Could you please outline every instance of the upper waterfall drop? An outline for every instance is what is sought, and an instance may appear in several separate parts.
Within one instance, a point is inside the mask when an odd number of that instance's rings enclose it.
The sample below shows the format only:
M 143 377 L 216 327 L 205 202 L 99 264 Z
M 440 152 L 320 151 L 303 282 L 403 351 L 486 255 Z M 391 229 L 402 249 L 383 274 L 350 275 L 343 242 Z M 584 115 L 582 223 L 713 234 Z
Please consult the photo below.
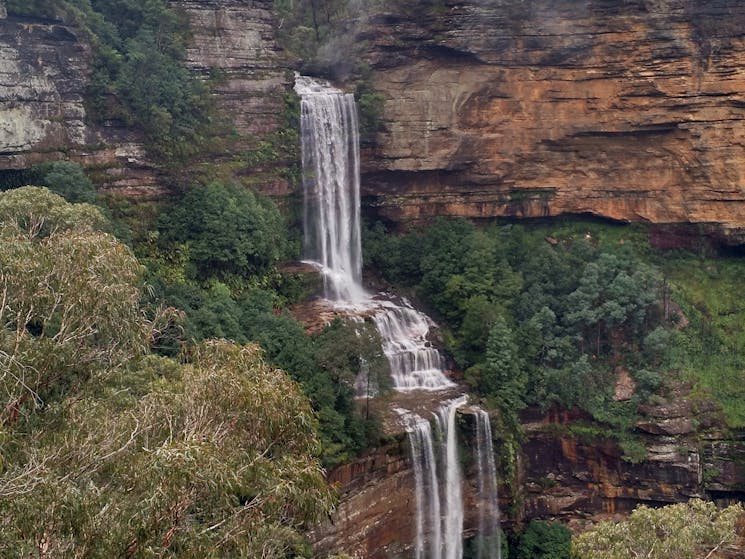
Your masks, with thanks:
M 320 267 L 323 273 L 326 298 L 339 303 L 363 303 L 368 297 L 361 284 L 360 186 L 359 173 L 359 130 L 356 103 L 353 95 L 334 88 L 330 84 L 312 78 L 296 75 L 295 90 L 301 98 L 301 137 L 304 201 L 304 238 L 306 258 Z
M 359 142 L 357 111 L 354 96 L 331 86 L 327 81 L 296 75 L 295 90 L 301 98 L 301 136 L 304 200 L 304 232 L 306 257 L 323 272 L 325 297 L 338 307 L 362 311 L 373 318 L 383 341 L 384 351 L 390 365 L 394 388 L 399 391 L 414 390 L 441 390 L 455 386 L 443 373 L 440 355 L 427 340 L 431 320 L 405 302 L 397 304 L 392 301 L 373 298 L 361 285 L 360 173 Z

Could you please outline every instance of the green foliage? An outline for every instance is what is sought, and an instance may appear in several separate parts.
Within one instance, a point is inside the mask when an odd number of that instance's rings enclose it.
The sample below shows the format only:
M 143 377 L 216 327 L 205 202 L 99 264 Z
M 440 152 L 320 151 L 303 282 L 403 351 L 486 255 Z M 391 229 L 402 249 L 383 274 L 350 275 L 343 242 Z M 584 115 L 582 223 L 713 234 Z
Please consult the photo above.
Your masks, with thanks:
M 31 180 L 29 184 L 43 185 L 72 203 L 88 203 L 92 204 L 96 202 L 96 192 L 91 182 L 79 165 L 70 161 L 56 161 L 37 165 L 30 170 Z
M 587 263 L 579 280 L 579 285 L 568 297 L 572 310 L 567 316 L 568 323 L 582 329 L 585 339 L 596 338 L 595 355 L 600 355 L 603 350 L 602 341 L 611 341 L 611 335 L 625 334 L 630 338 L 641 333 L 651 308 L 659 299 L 658 287 L 659 281 L 658 274 L 650 267 L 633 259 L 631 253 L 620 254 L 601 253 L 595 262 Z
M 300 541 L 298 528 L 327 514 L 332 499 L 316 456 L 319 446 L 314 433 L 315 422 L 306 398 L 285 374 L 264 364 L 257 346 L 239 346 L 225 342 L 207 342 L 195 348 L 185 366 L 169 360 L 150 358 L 141 363 L 132 362 L 128 377 L 123 375 L 99 386 L 94 385 L 47 411 L 31 425 L 19 425 L 12 449 L 5 445 L 9 460 L 0 481 L 0 555 L 44 549 L 50 556 L 105 557 L 124 555 L 132 557 L 175 555 L 182 557 L 285 557 Z
M 43 187 L 26 186 L 0 193 L 0 223 L 3 228 L 12 228 L 14 234 L 22 234 L 32 238 L 39 238 L 46 237 L 55 232 L 73 230 L 95 230 L 104 231 L 109 228 L 109 223 L 98 208 L 88 204 L 69 204 L 60 196 Z
M 246 165 L 251 168 L 260 168 L 275 165 L 281 166 L 286 178 L 293 183 L 299 183 L 300 165 L 300 99 L 294 92 L 290 92 L 285 95 L 281 122 L 278 129 L 264 136 L 260 142 L 248 153 Z
M 660 261 L 671 287 L 673 299 L 681 308 L 688 324 L 672 337 L 662 360 L 664 365 L 681 371 L 683 377 L 694 383 L 698 392 L 709 397 L 713 397 L 722 407 L 726 421 L 732 427 L 745 427 L 745 385 L 742 374 L 745 367 L 745 306 L 741 297 L 742 279 L 745 275 L 745 262 L 742 257 L 732 256 L 704 260 L 691 254 L 673 252 Z M 671 316 L 676 316 L 674 307 Z
M 354 378 L 363 366 L 369 368 L 371 380 L 384 390 L 387 373 L 378 338 L 370 329 L 358 336 L 353 328 L 336 322 L 315 336 L 308 336 L 301 325 L 280 308 L 295 291 L 273 268 L 278 258 L 285 255 L 286 234 L 279 214 L 271 203 L 242 188 L 213 183 L 190 190 L 176 206 L 160 215 L 158 244 L 148 248 L 153 302 L 164 301 L 183 311 L 182 331 L 172 328 L 157 340 L 159 351 L 174 356 L 182 344 L 214 337 L 226 338 L 241 343 L 252 341 L 260 343 L 269 361 L 285 370 L 303 387 L 319 417 L 324 463 L 332 466 L 363 450 L 377 435 L 377 424 L 366 412 L 363 417 L 354 402 Z
M 129 249 L 107 234 L 94 230 L 95 225 L 104 225 L 105 221 L 98 210 L 86 204 L 69 204 L 57 195 L 39 187 L 23 187 L 0 194 L 0 291 L 4 294 L 0 314 L 0 362 L 4 371 L 0 378 L 0 417 L 17 416 L 28 403 L 33 408 L 42 404 L 47 397 L 102 368 L 122 363 L 145 349 L 149 329 L 139 309 L 139 280 L 141 268 Z
M 364 73 L 364 78 L 357 86 L 355 93 L 358 108 L 360 141 L 362 145 L 374 143 L 376 134 L 380 128 L 380 118 L 383 111 L 385 99 L 382 94 L 374 90 L 371 83 L 371 77 L 369 71 Z
M 7 7 L 11 13 L 44 17 L 56 16 L 79 28 L 87 35 L 93 46 L 92 72 L 87 98 L 89 114 L 101 121 L 119 121 L 143 131 L 150 153 L 164 162 L 173 164 L 185 161 L 202 147 L 211 124 L 208 92 L 206 86 L 186 68 L 183 62 L 185 44 L 188 36 L 188 22 L 163 0 L 35 0 L 31 2 L 12 0 Z
M 308 556 L 299 530 L 327 515 L 333 502 L 318 459 L 321 449 L 315 416 L 307 398 L 287 373 L 266 364 L 259 346 L 209 340 L 192 347 L 178 361 L 146 354 L 149 343 L 175 322 L 175 312 L 156 312 L 149 321 L 140 305 L 140 266 L 128 248 L 94 226 L 106 223 L 99 211 L 86 204 L 70 204 L 44 188 L 24 187 L 0 194 L 0 290 L 4 295 L 0 311 L 0 556 L 35 555 L 55 557 L 267 557 Z M 224 302 L 229 288 L 215 283 L 210 294 Z M 266 303 L 254 295 L 252 305 L 265 310 Z
M 643 505 L 639 507 L 623 522 L 601 522 L 590 531 L 581 534 L 572 541 L 572 553 L 579 559 L 625 559 L 629 557 L 646 557 L 652 559 L 667 559 L 673 557 L 680 559 L 701 559 L 712 556 L 716 550 L 723 550 L 736 540 L 735 522 L 743 513 L 743 507 L 738 504 L 720 510 L 712 503 L 694 499 L 687 503 L 652 509 Z
M 415 288 L 419 297 L 445 325 L 450 348 L 459 366 L 466 369 L 466 380 L 515 423 L 517 411 L 525 404 L 579 406 L 616 428 L 631 429 L 627 407 L 612 403 L 613 372 L 621 362 L 639 379 L 640 396 L 631 403 L 632 412 L 640 398 L 646 398 L 660 386 L 660 378 L 652 370 L 657 363 L 639 361 L 640 349 L 653 353 L 670 333 L 660 322 L 660 274 L 641 259 L 631 243 L 623 243 L 617 229 L 610 228 L 612 243 L 602 243 L 598 231 L 569 234 L 568 239 L 547 235 L 546 229 L 495 225 L 481 230 L 462 220 L 436 220 L 430 227 L 391 237 L 381 224 L 374 224 L 364 236 L 366 259 L 390 281 Z
M 181 245 L 188 255 L 189 275 L 202 280 L 212 276 L 224 279 L 234 277 L 245 278 L 263 275 L 286 253 L 286 236 L 282 217 L 274 204 L 247 189 L 213 182 L 207 185 L 191 188 L 172 209 L 163 213 L 158 225 L 161 235 L 161 247 Z
M 72 203 L 82 203 L 96 205 L 103 217 L 95 215 L 90 216 L 93 220 L 91 226 L 98 229 L 103 229 L 113 234 L 124 243 L 131 245 L 132 233 L 127 223 L 120 219 L 116 212 L 112 212 L 109 204 L 114 198 L 103 199 L 99 198 L 93 185 L 81 166 L 71 161 L 53 161 L 36 165 L 31 168 L 18 173 L 14 180 L 10 180 L 6 185 L 7 189 L 15 189 L 21 186 L 31 184 L 42 186 Z M 34 196 L 36 204 L 40 203 L 40 196 Z M 89 206 L 82 206 L 74 211 L 80 212 L 80 208 Z M 141 222 L 136 222 L 137 226 L 142 227 Z
M 484 295 L 477 295 L 466 300 L 463 306 L 464 314 L 453 349 L 458 364 L 465 369 L 485 360 L 484 352 L 490 333 L 496 321 L 501 318 L 503 322 L 501 306 L 492 302 Z
M 349 0 L 274 0 L 274 8 L 281 18 L 281 25 L 279 35 L 280 41 L 287 50 L 304 59 L 307 64 L 328 69 L 332 61 L 345 61 L 350 52 L 331 52 L 328 48 L 335 35 L 339 35 L 349 4 Z M 319 59 L 323 60 L 324 64 L 319 64 Z M 329 50 L 327 53 L 319 52 L 323 50 Z
M 648 456 L 647 447 L 641 442 L 632 438 L 622 438 L 619 442 L 619 446 L 622 452 L 622 459 L 633 464 L 637 464 L 646 460 Z
M 5 4 L 9 14 L 24 16 L 30 16 L 44 18 L 52 17 L 56 14 L 57 0 L 6 0 Z
M 486 346 L 486 359 L 484 364 L 470 369 L 467 379 L 474 387 L 479 392 L 488 398 L 502 413 L 503 417 L 510 418 L 513 425 L 517 425 L 517 413 L 524 405 L 523 397 L 526 381 L 525 373 L 521 366 L 517 347 L 513 339 L 512 333 L 501 314 L 497 316 L 490 330 Z
M 516 559 L 570 559 L 571 543 L 571 533 L 563 524 L 534 520 L 529 523 L 525 530 L 520 536 L 517 550 Z
M 375 384 L 383 391 L 388 387 L 387 362 L 382 354 L 380 341 L 373 327 L 364 327 L 358 336 L 356 329 L 338 320 L 314 336 L 307 335 L 302 326 L 288 314 L 276 311 L 276 293 L 260 288 L 247 288 L 237 295 L 225 284 L 213 281 L 207 289 L 184 281 L 168 285 L 158 284 L 154 296 L 184 311 L 183 332 L 175 333 L 176 338 L 161 338 L 158 345 L 165 354 L 174 355 L 184 340 L 201 340 L 211 337 L 227 338 L 242 343 L 252 341 L 260 344 L 269 362 L 283 369 L 303 387 L 319 417 L 323 461 L 328 467 L 340 463 L 367 447 L 377 436 L 377 425 L 374 418 L 362 414 L 355 404 L 354 382 L 357 374 L 364 366 Z

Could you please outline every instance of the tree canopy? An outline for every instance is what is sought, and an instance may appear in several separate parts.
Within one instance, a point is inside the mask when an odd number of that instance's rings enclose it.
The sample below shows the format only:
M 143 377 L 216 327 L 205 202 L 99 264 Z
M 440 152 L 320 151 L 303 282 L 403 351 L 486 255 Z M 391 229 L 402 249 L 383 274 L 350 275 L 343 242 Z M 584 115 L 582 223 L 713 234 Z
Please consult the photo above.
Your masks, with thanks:
M 737 539 L 735 523 L 745 512 L 741 504 L 732 505 L 724 509 L 718 509 L 714 503 L 693 499 L 688 502 L 654 509 L 641 505 L 624 522 L 601 522 L 591 530 L 581 534 L 572 541 L 572 551 L 578 559 L 620 559 L 637 558 L 660 559 L 700 559 L 718 557 L 717 551 L 723 551 Z
M 115 366 L 142 352 L 147 344 L 147 325 L 139 306 L 140 297 L 139 280 L 141 268 L 130 250 L 108 234 L 95 230 L 95 226 L 105 226 L 106 221 L 97 209 L 86 204 L 74 205 L 45 189 L 25 187 L 0 193 L 0 292 L 2 296 L 0 307 L 0 360 L 3 372 L 0 377 L 2 416 L 14 416 L 21 412 L 24 404 L 41 405 L 47 392 L 65 387 L 79 376 L 87 376 L 97 369 Z
M 268 557 L 307 556 L 300 529 L 328 513 L 333 501 L 319 459 L 321 448 L 316 417 L 301 387 L 283 371 L 267 364 L 259 346 L 212 339 L 188 347 L 178 360 L 152 355 L 148 349 L 158 325 L 142 308 L 141 267 L 128 247 L 94 226 L 106 221 L 91 205 L 69 203 L 44 188 L 26 187 L 0 194 L 0 530 L 0 556 L 81 557 Z
M 163 242 L 181 243 L 185 246 L 193 276 L 202 279 L 212 276 L 223 278 L 234 276 L 248 277 L 262 275 L 285 254 L 287 242 L 282 217 L 274 204 L 245 188 L 213 182 L 207 185 L 190 189 L 176 205 L 161 217 L 159 226 Z

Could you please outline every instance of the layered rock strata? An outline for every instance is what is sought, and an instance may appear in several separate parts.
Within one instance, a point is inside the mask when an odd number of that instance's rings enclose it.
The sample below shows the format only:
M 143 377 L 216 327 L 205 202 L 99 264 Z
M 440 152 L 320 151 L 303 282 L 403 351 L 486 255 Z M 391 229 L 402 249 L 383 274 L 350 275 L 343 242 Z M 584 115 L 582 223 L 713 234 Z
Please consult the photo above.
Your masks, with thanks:
M 162 192 L 157 168 L 147 159 L 138 131 L 125 129 L 116 123 L 92 125 L 87 117 L 84 99 L 90 70 L 91 48 L 84 40 L 80 31 L 66 25 L 61 20 L 15 17 L 2 10 L 0 22 L 0 156 L 0 170 L 24 169 L 42 161 L 70 158 L 90 169 L 98 184 L 127 193 L 154 196 Z
M 273 0 L 170 0 L 174 9 L 183 11 L 189 18 L 192 33 L 186 53 L 186 64 L 198 75 L 206 79 L 214 78 L 213 94 L 216 104 L 217 114 L 222 123 L 225 146 L 217 159 L 227 162 L 233 159 L 237 165 L 225 165 L 230 171 L 266 194 L 280 196 L 290 194 L 291 185 L 271 165 L 248 168 L 244 155 L 280 126 L 285 105 L 285 95 L 292 89 L 293 79 L 286 57 L 277 43 L 278 19 L 273 10 Z
M 590 214 L 623 221 L 711 224 L 734 242 L 745 240 L 745 63 L 745 4 L 731 0 L 644 0 L 625 2 L 559 0 L 423 1 L 413 3 L 391 2 L 389 11 L 375 15 L 361 33 L 370 45 L 366 59 L 374 68 L 373 86 L 386 98 L 376 145 L 365 157 L 363 188 L 369 202 L 382 217 L 395 221 L 426 220 L 438 215 L 490 218 L 495 216 L 538 217 L 566 214 Z
M 86 113 L 85 100 L 92 53 L 81 32 L 59 20 L 9 16 L 3 8 L 0 13 L 0 170 L 23 169 L 41 161 L 68 158 L 78 161 L 88 169 L 99 187 L 132 198 L 152 198 L 165 196 L 166 177 L 161 168 L 147 156 L 140 133 L 117 122 L 92 122 Z M 211 163 L 228 162 L 245 154 L 259 139 L 277 128 L 284 105 L 284 95 L 290 86 L 291 76 L 281 58 L 281 52 L 275 40 L 276 22 L 271 0 L 240 0 L 201 2 L 174 0 L 171 6 L 186 13 L 192 24 L 193 31 L 185 62 L 199 76 L 213 79 L 216 111 L 224 123 L 219 129 L 221 152 L 209 154 Z M 287 182 L 276 179 L 277 173 L 256 174 L 256 187 L 272 194 L 287 194 Z M 234 168 L 226 163 L 226 173 L 244 174 L 245 161 Z
M 415 520 L 414 472 L 407 457 L 406 435 L 402 433 L 398 438 L 398 442 L 379 448 L 333 470 L 328 480 L 339 488 L 341 500 L 337 509 L 331 518 L 312 531 L 310 536 L 318 553 L 329 553 L 342 551 L 355 558 L 383 559 L 391 557 L 405 557 L 407 550 L 410 555 L 416 529 Z
M 634 435 L 640 454 L 633 456 L 621 446 L 612 432 L 593 422 L 581 411 L 543 412 L 530 408 L 521 415 L 525 437 L 515 466 L 517 474 L 516 480 L 501 479 L 500 494 L 503 528 L 536 518 L 560 521 L 581 530 L 599 519 L 623 517 L 640 504 L 663 506 L 696 497 L 710 498 L 725 504 L 745 498 L 745 435 L 717 430 L 717 410 L 692 400 L 681 393 L 660 404 L 643 406 Z M 332 471 L 328 477 L 339 489 L 341 501 L 335 514 L 311 533 L 318 552 L 344 551 L 353 557 L 381 559 L 410 557 L 415 530 L 414 474 L 404 432 L 398 432 L 389 421 L 387 427 L 394 441 Z M 465 505 L 464 538 L 472 537 L 478 525 L 475 465 L 466 460 L 464 490 Z M 466 449 L 474 446 L 474 419 L 468 409 L 460 410 L 457 423 Z M 496 454 L 502 457 L 500 441 L 494 440 Z

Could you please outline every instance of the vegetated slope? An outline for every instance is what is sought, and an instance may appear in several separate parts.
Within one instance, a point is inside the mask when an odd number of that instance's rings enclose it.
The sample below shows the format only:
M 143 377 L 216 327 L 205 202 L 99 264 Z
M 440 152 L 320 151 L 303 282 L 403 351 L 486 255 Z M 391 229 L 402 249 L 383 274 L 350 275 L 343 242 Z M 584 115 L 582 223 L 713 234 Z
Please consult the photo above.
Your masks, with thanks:
M 369 228 L 365 237 L 366 263 L 396 285 L 417 297 L 443 327 L 447 346 L 474 391 L 499 412 L 496 418 L 503 504 L 510 518 L 559 518 L 582 530 L 588 515 L 629 513 L 639 503 L 661 504 L 679 502 L 694 494 L 739 499 L 744 481 L 741 457 L 743 362 L 738 340 L 743 332 L 739 297 L 741 257 L 730 254 L 715 255 L 704 242 L 699 253 L 651 249 L 647 227 L 567 218 L 523 223 L 505 222 L 479 227 L 462 220 L 444 220 L 394 236 L 378 223 Z
M 2 400 L 0 404 L 0 554 L 9 557 L 22 553 L 75 557 L 176 555 L 184 557 L 255 556 L 285 557 L 289 550 L 303 554 L 299 528 L 329 511 L 331 495 L 318 460 L 320 447 L 310 403 L 287 374 L 267 364 L 258 345 L 215 340 L 189 346 L 178 360 L 152 354 L 150 346 L 181 319 L 174 309 L 146 309 L 140 282 L 142 268 L 129 248 L 104 231 L 110 224 L 94 206 L 69 203 L 44 188 L 23 187 L 0 194 L 0 285 L 2 292 L 0 347 Z

